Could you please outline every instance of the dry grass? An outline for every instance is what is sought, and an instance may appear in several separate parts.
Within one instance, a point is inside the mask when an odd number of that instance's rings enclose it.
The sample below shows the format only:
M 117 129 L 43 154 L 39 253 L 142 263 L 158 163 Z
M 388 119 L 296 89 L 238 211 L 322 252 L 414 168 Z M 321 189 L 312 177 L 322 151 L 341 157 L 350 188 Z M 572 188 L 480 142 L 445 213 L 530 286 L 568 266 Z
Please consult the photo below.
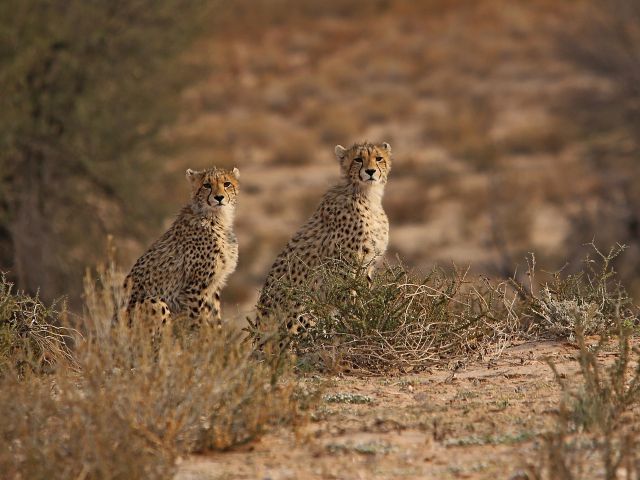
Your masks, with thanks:
M 178 317 L 173 326 L 153 342 L 143 321 L 130 328 L 115 313 L 122 300 L 122 276 L 111 262 L 85 278 L 85 313 L 73 334 L 72 361 L 49 362 L 46 375 L 42 370 L 21 368 L 16 362 L 7 361 L 0 383 L 0 407 L 13 414 L 0 417 L 0 435 L 9 447 L 0 451 L 0 469 L 11 478 L 166 478 L 172 476 L 179 458 L 195 451 L 224 450 L 254 440 L 275 425 L 296 425 L 306 399 L 287 355 L 275 343 L 281 336 L 270 336 L 259 361 L 236 329 L 185 331 Z M 632 426 L 640 395 L 640 368 L 629 338 L 637 327 L 637 312 L 617 280 L 610 263 L 623 250 L 620 246 L 587 262 L 584 272 L 570 275 L 555 274 L 550 282 L 535 285 L 535 276 L 528 287 L 508 281 L 498 283 L 470 278 L 466 271 L 434 269 L 422 278 L 400 265 L 379 268 L 370 283 L 364 274 L 366 268 L 340 258 L 317 269 L 312 286 L 291 291 L 292 300 L 302 304 L 307 315 L 316 322 L 315 328 L 295 340 L 299 369 L 311 368 L 374 375 L 416 372 L 436 365 L 456 370 L 473 357 L 499 353 L 515 339 L 551 334 L 577 340 L 584 385 L 576 390 L 564 385 L 565 397 L 561 405 L 557 431 L 548 434 L 544 460 L 530 471 L 542 478 L 557 478 L 563 468 L 576 478 L 584 455 L 595 450 L 604 471 L 616 471 L 624 464 L 633 473 L 637 435 Z M 618 356 L 611 368 L 600 365 L 597 355 L 606 347 L 608 333 L 619 333 Z M 38 302 L 9 294 L 4 304 L 32 306 Z M 585 341 L 586 332 L 604 335 L 594 350 Z M 39 343 L 43 348 L 56 343 Z M 32 318 L 21 314 L 11 318 Z
M 0 436 L 7 444 L 0 454 L 0 470 L 9 478 L 168 478 L 173 474 L 179 457 L 189 453 L 214 449 L 223 450 L 255 439 L 271 426 L 294 421 L 298 416 L 298 403 L 294 396 L 297 384 L 291 375 L 287 359 L 283 354 L 262 362 L 253 359 L 249 348 L 242 343 L 240 332 L 232 329 L 202 329 L 194 334 L 177 327 L 175 332 L 164 331 L 159 341 L 152 342 L 143 321 L 129 328 L 122 320 L 111 326 L 120 280 L 113 265 L 99 269 L 97 280 L 86 279 L 86 315 L 83 319 L 83 336 L 76 335 L 73 357 L 76 368 L 71 369 L 65 364 L 54 365 L 47 377 L 30 372 L 19 376 L 13 368 L 0 379 L 0 408 L 11 413 L 0 418 Z

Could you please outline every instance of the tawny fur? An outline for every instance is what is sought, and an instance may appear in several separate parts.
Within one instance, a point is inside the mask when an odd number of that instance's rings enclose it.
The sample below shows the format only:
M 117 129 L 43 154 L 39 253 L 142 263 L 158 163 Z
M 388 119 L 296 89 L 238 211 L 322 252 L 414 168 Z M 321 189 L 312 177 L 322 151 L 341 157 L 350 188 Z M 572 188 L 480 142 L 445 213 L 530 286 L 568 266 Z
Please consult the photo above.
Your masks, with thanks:
M 223 169 L 213 168 L 202 171 L 187 170 L 187 177 L 191 186 L 191 200 L 181 211 L 172 225 L 135 263 L 125 281 L 125 288 L 129 293 L 127 312 L 130 320 L 142 309 L 145 315 L 160 318 L 163 324 L 173 316 L 185 314 L 197 324 L 203 321 L 217 325 L 221 323 L 220 293 L 231 273 L 235 270 L 238 257 L 238 244 L 232 228 L 239 187 L 239 170 L 228 171 Z
M 291 304 L 286 290 L 291 287 L 314 284 L 309 277 L 318 266 L 330 259 L 346 257 L 373 267 L 386 251 L 388 243 L 389 225 L 382 204 L 384 189 L 391 166 L 391 147 L 386 143 L 380 144 L 360 143 L 348 149 L 336 145 L 335 152 L 341 168 L 341 178 L 338 184 L 329 189 L 322 199 L 316 211 L 293 237 L 276 259 L 268 274 L 257 305 L 256 327 L 260 329 L 277 314 L 279 318 L 275 320 L 294 334 L 311 326 L 297 305 Z

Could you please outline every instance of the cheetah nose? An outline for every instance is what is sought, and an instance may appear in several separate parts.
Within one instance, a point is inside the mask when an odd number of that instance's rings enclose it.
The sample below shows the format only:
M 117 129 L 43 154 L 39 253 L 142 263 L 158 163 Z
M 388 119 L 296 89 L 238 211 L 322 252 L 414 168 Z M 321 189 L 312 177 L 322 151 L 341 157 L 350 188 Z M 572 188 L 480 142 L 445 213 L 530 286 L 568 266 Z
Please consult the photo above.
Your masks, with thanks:
M 370 177 L 374 177 L 372 176 L 374 175 L 376 170 L 374 169 L 366 169 L 365 171 Z
M 218 203 L 222 203 L 222 201 L 224 198 L 224 196 L 222 195 L 216 195 L 215 194 L 214 199 L 218 201 Z

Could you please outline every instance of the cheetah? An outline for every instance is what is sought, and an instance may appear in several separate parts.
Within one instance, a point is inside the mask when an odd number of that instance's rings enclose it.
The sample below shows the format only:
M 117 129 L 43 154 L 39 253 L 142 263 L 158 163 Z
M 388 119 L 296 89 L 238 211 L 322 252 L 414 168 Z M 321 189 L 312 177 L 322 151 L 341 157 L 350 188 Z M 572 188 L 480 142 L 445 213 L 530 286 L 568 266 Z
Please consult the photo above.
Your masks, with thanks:
M 125 290 L 129 295 L 126 312 L 130 324 L 137 314 L 151 315 L 152 321 L 166 324 L 173 316 L 186 314 L 192 326 L 199 326 L 203 320 L 210 325 L 221 326 L 220 293 L 230 275 L 236 268 L 238 256 L 238 244 L 233 229 L 234 214 L 239 190 L 239 170 L 235 167 L 231 172 L 217 167 L 201 171 L 187 170 L 186 177 L 191 187 L 191 200 L 181 211 L 171 226 L 134 264 L 124 283 Z
M 300 306 L 288 304 L 286 289 L 309 284 L 309 277 L 316 268 L 328 260 L 344 257 L 349 257 L 367 266 L 367 276 L 370 282 L 374 266 L 387 249 L 389 229 L 388 219 L 382 207 L 382 199 L 391 165 L 391 148 L 388 143 L 374 144 L 365 142 L 355 144 L 347 149 L 340 145 L 335 147 L 335 154 L 340 165 L 341 177 L 340 182 L 326 192 L 315 212 L 293 237 L 276 259 L 269 271 L 258 301 L 254 327 L 257 331 L 264 330 L 267 319 L 276 320 L 279 327 L 295 335 L 308 329 L 312 324 L 300 310 Z M 283 318 L 273 319 L 279 313 Z

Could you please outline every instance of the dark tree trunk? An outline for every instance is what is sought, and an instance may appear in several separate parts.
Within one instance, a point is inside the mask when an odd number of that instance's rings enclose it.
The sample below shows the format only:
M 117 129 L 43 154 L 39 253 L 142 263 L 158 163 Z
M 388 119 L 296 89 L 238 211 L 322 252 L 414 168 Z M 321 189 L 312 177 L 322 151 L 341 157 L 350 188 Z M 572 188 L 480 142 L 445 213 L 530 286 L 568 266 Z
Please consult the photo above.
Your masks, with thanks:
M 45 264 L 45 250 L 48 245 L 47 239 L 49 230 L 45 218 L 44 206 L 45 202 L 43 189 L 44 159 L 39 152 L 25 151 L 21 167 L 15 178 L 14 188 L 13 217 L 10 224 L 13 249 L 13 261 L 18 288 L 32 294 L 41 288 L 46 291 L 49 286 Z

